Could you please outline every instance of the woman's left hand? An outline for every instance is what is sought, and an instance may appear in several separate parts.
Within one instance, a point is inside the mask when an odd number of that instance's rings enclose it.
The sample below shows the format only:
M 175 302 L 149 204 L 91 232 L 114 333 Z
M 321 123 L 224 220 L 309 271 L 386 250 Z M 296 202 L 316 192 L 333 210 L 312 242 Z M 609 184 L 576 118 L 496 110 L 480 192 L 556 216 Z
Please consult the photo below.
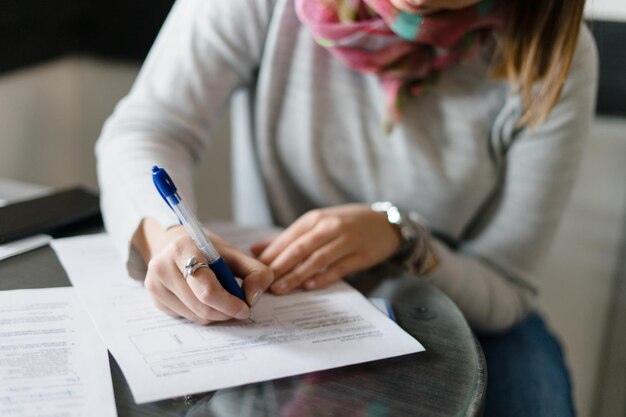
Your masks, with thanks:
M 387 259 L 396 251 L 400 244 L 399 233 L 387 222 L 386 214 L 373 211 L 368 205 L 352 204 L 310 211 L 303 215 L 282 233 L 270 241 L 254 245 L 251 249 L 255 256 L 274 271 L 275 281 L 270 288 L 272 292 L 282 294 L 287 293 L 296 288 L 314 289 L 326 286 L 341 279 L 349 274 L 369 268 Z

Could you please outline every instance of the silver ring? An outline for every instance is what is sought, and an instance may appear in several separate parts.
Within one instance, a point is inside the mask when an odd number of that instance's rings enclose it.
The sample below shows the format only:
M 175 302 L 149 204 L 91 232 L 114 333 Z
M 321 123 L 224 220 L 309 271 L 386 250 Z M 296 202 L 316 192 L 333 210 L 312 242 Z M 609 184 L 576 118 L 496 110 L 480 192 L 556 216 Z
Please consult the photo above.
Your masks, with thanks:
M 192 255 L 187 261 L 184 267 L 183 275 L 186 280 L 189 276 L 193 276 L 194 272 L 199 269 L 202 268 L 209 268 L 209 265 L 205 262 L 198 262 L 198 261 L 197 257 L 193 256 Z

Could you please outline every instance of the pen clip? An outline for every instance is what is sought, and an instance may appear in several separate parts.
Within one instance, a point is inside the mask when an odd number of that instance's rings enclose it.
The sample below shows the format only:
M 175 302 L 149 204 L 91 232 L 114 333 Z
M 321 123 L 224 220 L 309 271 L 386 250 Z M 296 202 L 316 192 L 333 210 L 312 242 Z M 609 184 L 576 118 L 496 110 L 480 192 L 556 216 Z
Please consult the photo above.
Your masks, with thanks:
M 152 168 L 152 176 L 154 184 L 158 191 L 161 196 L 168 206 L 174 211 L 174 210 L 170 203 L 168 198 L 170 196 L 176 200 L 179 200 L 176 197 L 177 188 L 170 177 L 164 169 L 159 167 L 155 165 Z

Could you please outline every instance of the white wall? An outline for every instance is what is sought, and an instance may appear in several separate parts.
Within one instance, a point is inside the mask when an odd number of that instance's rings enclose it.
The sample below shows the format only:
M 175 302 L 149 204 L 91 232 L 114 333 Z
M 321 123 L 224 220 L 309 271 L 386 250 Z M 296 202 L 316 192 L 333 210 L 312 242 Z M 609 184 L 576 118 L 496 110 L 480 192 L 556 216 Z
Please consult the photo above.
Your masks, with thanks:
M 83 57 L 62 59 L 5 75 L 0 80 L 0 177 L 13 179 L 56 187 L 80 184 L 92 187 L 97 187 L 95 168 L 94 145 L 104 121 L 112 112 L 115 105 L 129 90 L 137 74 L 138 66 L 118 63 L 109 63 Z M 228 122 L 217 132 L 212 151 L 203 161 L 197 172 L 197 180 L 209 178 L 216 189 L 210 201 L 206 195 L 199 195 L 200 216 L 208 220 L 231 219 L 231 205 L 229 189 L 230 169 L 228 134 Z
M 561 226 L 540 275 L 540 298 L 542 307 L 554 329 L 564 343 L 573 378 L 576 405 L 581 417 L 592 416 L 593 397 L 598 383 L 599 364 L 601 363 L 606 333 L 606 327 L 617 272 L 619 252 L 624 238 L 623 222 L 626 217 L 626 165 L 623 160 L 626 153 L 626 120 L 617 118 L 599 118 L 592 129 L 589 141 L 572 194 L 571 200 L 562 216 Z
M 617 21 L 626 22 L 626 0 L 587 0 L 585 12 L 587 18 L 602 20 Z
M 0 155 L 0 176 L 58 187 L 77 182 L 91 186 L 96 186 L 93 147 L 103 121 L 112 110 L 115 103 L 128 89 L 135 77 L 137 69 L 133 66 L 98 63 L 88 59 L 73 58 L 57 61 L 0 77 L 0 141 L 2 148 Z

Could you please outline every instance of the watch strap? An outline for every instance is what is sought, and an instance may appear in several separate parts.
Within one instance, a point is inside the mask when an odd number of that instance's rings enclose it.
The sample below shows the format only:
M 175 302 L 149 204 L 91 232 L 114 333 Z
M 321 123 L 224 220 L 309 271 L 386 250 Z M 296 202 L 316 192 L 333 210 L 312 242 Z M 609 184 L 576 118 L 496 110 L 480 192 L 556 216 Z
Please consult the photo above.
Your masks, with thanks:
M 401 240 L 401 244 L 395 253 L 390 257 L 390 261 L 401 264 L 411 272 L 422 275 L 432 271 L 438 264 L 437 258 L 429 242 L 430 238 L 430 234 L 425 223 L 417 213 L 404 211 L 389 201 L 383 201 L 372 203 L 371 209 L 377 212 L 385 213 L 390 224 L 396 228 Z
M 397 231 L 401 241 L 399 247 L 390 259 L 393 261 L 402 263 L 408 258 L 415 248 L 418 238 L 418 230 L 409 217 L 408 213 L 402 210 L 389 201 L 381 201 L 371 204 L 371 210 L 378 212 L 385 213 L 388 221 Z

